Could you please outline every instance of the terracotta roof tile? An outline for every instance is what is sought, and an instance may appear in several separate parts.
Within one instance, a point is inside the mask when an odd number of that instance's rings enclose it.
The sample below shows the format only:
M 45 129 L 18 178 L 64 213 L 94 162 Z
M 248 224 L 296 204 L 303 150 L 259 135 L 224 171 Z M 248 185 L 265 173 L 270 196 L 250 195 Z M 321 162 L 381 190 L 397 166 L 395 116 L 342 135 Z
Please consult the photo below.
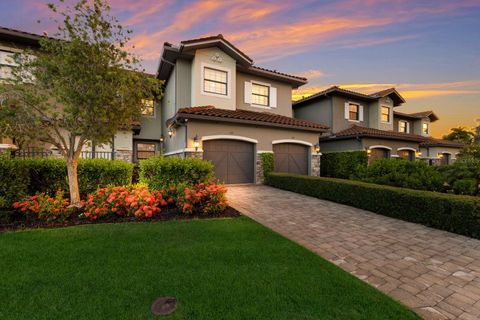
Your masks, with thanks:
M 351 127 L 336 133 L 334 137 L 353 137 L 360 136 L 369 137 L 386 138 L 398 140 L 402 140 L 420 142 L 425 141 L 426 137 L 418 135 L 404 133 L 392 131 L 381 130 L 372 128 L 354 125 Z M 330 138 L 324 138 L 327 139 L 332 139 Z
M 461 148 L 465 145 L 464 144 L 457 142 L 448 140 L 444 140 L 432 138 L 428 138 L 428 139 L 420 144 L 420 146 L 425 147 L 454 147 Z
M 249 68 L 255 69 L 272 73 L 274 73 L 281 76 L 285 76 L 297 79 L 301 81 L 307 82 L 308 79 L 304 77 L 301 77 L 285 73 L 277 71 L 278 70 L 272 70 L 256 66 L 252 66 Z
M 234 122 L 252 123 L 253 124 L 282 127 L 287 127 L 297 129 L 301 129 L 309 131 L 323 132 L 327 130 L 328 126 L 304 120 L 288 117 L 267 112 L 257 112 L 239 109 L 235 110 L 218 109 L 213 106 L 197 106 L 199 107 L 183 108 L 179 109 L 175 117 L 167 121 L 170 125 L 175 119 L 188 119 L 188 118 Z

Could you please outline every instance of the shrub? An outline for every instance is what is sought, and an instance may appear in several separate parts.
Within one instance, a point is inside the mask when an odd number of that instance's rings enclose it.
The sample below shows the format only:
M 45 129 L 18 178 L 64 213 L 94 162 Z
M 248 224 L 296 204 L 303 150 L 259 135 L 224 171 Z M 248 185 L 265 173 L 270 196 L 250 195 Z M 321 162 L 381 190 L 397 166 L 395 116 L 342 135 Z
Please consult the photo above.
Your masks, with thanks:
M 332 177 L 337 178 L 348 179 L 361 168 L 367 167 L 368 161 L 368 156 L 366 151 L 352 151 L 348 152 L 342 152 L 326 153 L 322 154 L 321 159 L 321 176 Z
M 429 166 L 426 163 L 418 161 L 409 161 L 402 159 L 380 159 L 375 161 L 367 167 L 359 169 L 357 173 L 352 176 L 353 179 L 371 183 L 401 187 L 422 190 L 441 191 L 443 187 L 443 180 L 441 174 L 439 174 L 435 167 Z
M 0 162 L 0 196 L 5 206 L 10 207 L 13 202 L 22 200 L 29 195 L 33 195 L 37 193 L 44 193 L 53 196 L 57 190 L 62 190 L 68 193 L 66 162 L 62 159 L 51 158 L 9 159 L 5 158 Z M 133 164 L 118 160 L 113 161 L 105 159 L 80 159 L 78 169 L 79 188 L 82 196 L 95 191 L 100 187 L 105 187 L 108 185 L 127 185 L 131 183 L 133 168 Z
M 272 173 L 269 177 L 269 184 L 275 187 L 344 204 L 396 218 L 469 236 L 480 238 L 480 199 L 476 197 L 463 196 L 385 186 L 356 181 L 317 177 L 301 176 L 277 173 Z
M 461 180 L 456 180 L 453 184 L 452 188 L 456 194 L 465 195 L 476 195 L 478 190 L 478 183 L 476 179 L 459 179 Z
M 61 222 L 65 221 L 71 212 L 68 208 L 69 204 L 68 200 L 64 199 L 64 192 L 60 190 L 56 192 L 55 197 L 50 197 L 44 193 L 40 193 L 32 197 L 25 201 L 21 202 L 15 202 L 13 205 L 14 209 L 20 210 L 23 214 L 32 214 L 37 218 L 43 221 L 50 222 L 56 221 L 57 222 Z
M 187 187 L 180 191 L 176 203 L 177 207 L 179 211 L 188 214 L 195 212 L 206 214 L 218 214 L 224 211 L 227 207 L 226 192 L 226 188 L 222 185 L 211 183 L 207 184 L 201 183 L 191 188 Z
M 261 157 L 263 170 L 264 183 L 267 183 L 267 181 L 269 173 L 273 172 L 274 170 L 274 154 L 269 152 L 265 152 L 267 153 L 261 153 Z
M 139 186 L 135 187 L 110 187 L 99 189 L 93 194 L 89 195 L 85 203 L 85 211 L 80 217 L 92 220 L 108 216 L 130 216 L 138 218 L 150 218 L 161 211 L 160 206 L 166 206 L 167 204 L 163 199 L 161 193 L 152 193 L 144 186 Z
M 189 157 L 188 158 L 168 157 L 154 157 L 140 161 L 140 182 L 146 184 L 152 190 L 161 190 L 168 187 L 183 184 L 191 186 L 201 183 L 206 183 L 210 181 L 214 178 L 214 171 L 211 162 Z

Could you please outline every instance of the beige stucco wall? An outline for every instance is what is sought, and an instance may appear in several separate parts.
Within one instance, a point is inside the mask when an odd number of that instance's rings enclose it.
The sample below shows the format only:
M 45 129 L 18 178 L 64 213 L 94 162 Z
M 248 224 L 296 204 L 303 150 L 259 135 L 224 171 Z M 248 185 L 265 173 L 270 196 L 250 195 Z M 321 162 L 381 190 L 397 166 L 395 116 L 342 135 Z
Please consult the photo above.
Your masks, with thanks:
M 438 158 L 439 154 L 446 153 L 450 153 L 451 155 L 451 159 L 455 159 L 457 158 L 457 154 L 459 153 L 461 149 L 460 148 L 444 147 L 432 147 L 428 148 L 421 148 L 422 156 L 422 157 L 429 158 Z
M 272 144 L 273 140 L 291 139 L 305 141 L 314 145 L 318 142 L 319 134 L 314 132 L 309 132 L 279 128 L 259 126 L 238 124 L 204 121 L 189 120 L 187 132 L 187 148 L 194 148 L 194 138 L 197 134 L 200 142 L 199 148 L 202 149 L 201 139 L 205 136 L 223 135 L 238 136 L 258 140 L 256 147 L 258 152 L 267 151 L 273 151 Z
M 393 125 L 393 101 L 390 99 L 386 97 L 382 98 L 380 98 L 376 104 L 376 108 L 373 107 L 373 103 L 370 109 L 370 114 L 374 113 L 378 113 L 377 114 L 378 121 L 377 128 L 381 130 L 392 131 L 394 130 Z M 381 108 L 382 106 L 389 107 L 390 117 L 390 121 L 389 123 L 383 122 L 381 120 Z M 372 122 L 371 125 L 372 127 Z
M 197 106 L 212 105 L 218 108 L 224 109 L 235 110 L 236 98 L 236 61 L 228 55 L 218 48 L 207 48 L 196 50 L 194 58 L 191 65 L 192 66 L 191 73 L 191 102 L 192 106 Z M 216 95 L 203 92 L 203 77 L 202 75 L 204 66 L 210 67 L 215 69 L 227 71 L 228 72 L 227 83 L 227 96 Z M 213 61 L 212 57 L 218 54 L 220 56 L 222 61 Z
M 292 89 L 291 85 L 277 81 L 264 78 L 240 72 L 237 72 L 236 87 L 236 106 L 241 109 L 259 112 L 266 111 L 290 117 L 293 117 L 291 96 L 292 94 Z M 245 103 L 245 82 L 253 81 L 251 80 L 267 84 L 276 89 L 276 95 L 277 107 L 275 108 L 256 106 Z

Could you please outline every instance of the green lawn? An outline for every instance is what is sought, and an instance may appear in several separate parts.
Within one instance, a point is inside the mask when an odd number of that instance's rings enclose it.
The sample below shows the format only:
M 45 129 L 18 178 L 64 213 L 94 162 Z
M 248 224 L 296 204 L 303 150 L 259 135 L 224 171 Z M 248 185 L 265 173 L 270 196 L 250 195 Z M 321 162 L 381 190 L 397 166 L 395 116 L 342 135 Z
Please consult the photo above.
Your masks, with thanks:
M 149 306 L 159 296 L 172 295 L 178 297 L 179 303 L 176 313 L 164 319 L 414 319 L 418 319 L 413 313 L 384 295 L 307 250 L 250 220 L 244 217 L 233 219 L 178 221 L 153 223 L 107 224 L 45 230 L 35 230 L 0 234 L 0 319 L 152 319 Z

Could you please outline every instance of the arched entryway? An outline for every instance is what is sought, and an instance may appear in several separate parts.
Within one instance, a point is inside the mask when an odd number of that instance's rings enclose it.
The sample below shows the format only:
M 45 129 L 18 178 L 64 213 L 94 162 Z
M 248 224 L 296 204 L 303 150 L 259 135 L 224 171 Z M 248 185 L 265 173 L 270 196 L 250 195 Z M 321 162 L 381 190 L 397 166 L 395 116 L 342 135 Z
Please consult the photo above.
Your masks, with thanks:
M 274 155 L 274 171 L 279 172 L 283 172 L 302 175 L 309 175 L 309 161 L 312 143 L 296 140 L 278 140 L 272 142 Z
M 373 146 L 369 147 L 369 161 L 373 161 L 379 159 L 390 158 L 391 150 L 392 149 L 386 146 L 382 146 L 378 145 L 380 146 Z
M 229 136 L 217 137 L 206 137 L 202 138 L 203 142 L 203 159 L 211 161 L 214 167 L 216 178 L 225 183 L 229 184 L 250 183 L 254 183 L 255 161 L 255 140 L 243 137 Z
M 443 165 L 447 165 L 451 164 L 451 160 L 452 156 L 451 153 L 447 152 L 444 152 L 439 154 L 440 160 L 440 164 Z
M 405 147 L 403 148 L 398 148 L 397 150 L 397 154 L 399 157 L 409 161 L 415 161 L 416 157 L 416 150 L 412 148 Z

